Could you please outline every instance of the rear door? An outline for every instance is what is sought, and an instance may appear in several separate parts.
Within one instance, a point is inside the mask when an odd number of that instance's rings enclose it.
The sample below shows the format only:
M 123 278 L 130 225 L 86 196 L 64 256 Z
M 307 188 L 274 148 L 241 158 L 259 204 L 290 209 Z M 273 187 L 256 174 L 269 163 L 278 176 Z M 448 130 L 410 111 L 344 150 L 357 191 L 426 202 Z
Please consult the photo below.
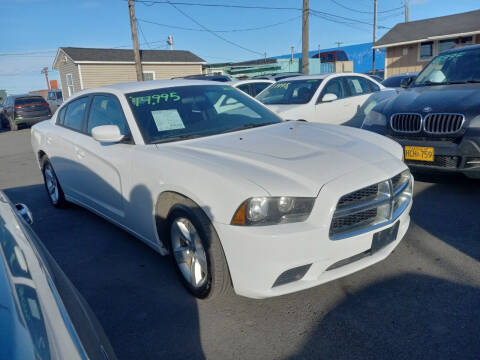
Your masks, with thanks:
M 78 186 L 78 191 L 86 205 L 119 222 L 124 224 L 125 211 L 124 196 L 130 195 L 123 193 L 124 185 L 129 179 L 133 146 L 129 128 L 121 104 L 115 95 L 101 93 L 92 95 L 90 107 L 87 116 L 85 131 L 77 135 L 74 151 L 78 165 L 76 173 Z M 92 136 L 92 129 L 102 125 L 117 125 L 122 133 L 126 138 L 124 142 L 104 144 L 98 142 Z
M 350 76 L 346 78 L 347 85 L 350 95 L 352 110 L 351 116 L 349 120 L 358 115 L 361 110 L 362 106 L 369 97 L 374 90 L 378 91 L 379 89 L 378 85 L 367 79 L 363 77 L 357 76 Z

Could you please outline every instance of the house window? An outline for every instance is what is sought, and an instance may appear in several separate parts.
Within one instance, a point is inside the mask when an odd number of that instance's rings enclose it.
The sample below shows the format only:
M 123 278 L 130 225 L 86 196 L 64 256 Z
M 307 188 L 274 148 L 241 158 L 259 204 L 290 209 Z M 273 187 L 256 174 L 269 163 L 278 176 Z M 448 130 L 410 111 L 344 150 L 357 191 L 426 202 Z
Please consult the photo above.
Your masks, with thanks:
M 146 81 L 155 80 L 155 73 L 152 71 L 146 71 L 148 72 L 143 72 L 143 80 Z
M 66 74 L 66 80 L 67 86 L 69 97 L 73 95 L 74 91 L 73 79 L 72 74 Z
M 433 41 L 428 41 L 430 42 L 424 42 L 420 44 L 420 57 L 419 55 L 420 60 L 426 60 L 430 59 L 433 55 L 433 48 L 434 44 Z
M 439 41 L 439 53 L 456 47 L 466 45 L 473 44 L 473 39 L 472 35 L 467 37 L 448 39 Z

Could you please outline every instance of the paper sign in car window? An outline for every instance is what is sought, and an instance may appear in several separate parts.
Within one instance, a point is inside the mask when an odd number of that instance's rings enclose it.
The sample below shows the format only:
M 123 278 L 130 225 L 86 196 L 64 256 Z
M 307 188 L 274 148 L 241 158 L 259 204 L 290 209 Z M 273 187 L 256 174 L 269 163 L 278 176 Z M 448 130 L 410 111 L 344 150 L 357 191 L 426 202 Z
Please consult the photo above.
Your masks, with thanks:
M 359 81 L 360 80 L 354 79 L 353 78 L 352 82 L 354 86 L 355 92 L 358 94 L 363 92 L 361 85 Z
M 178 109 L 169 109 L 167 110 L 161 110 L 151 111 L 154 121 L 158 131 L 160 132 L 173 130 L 184 129 L 185 126 L 177 110 Z

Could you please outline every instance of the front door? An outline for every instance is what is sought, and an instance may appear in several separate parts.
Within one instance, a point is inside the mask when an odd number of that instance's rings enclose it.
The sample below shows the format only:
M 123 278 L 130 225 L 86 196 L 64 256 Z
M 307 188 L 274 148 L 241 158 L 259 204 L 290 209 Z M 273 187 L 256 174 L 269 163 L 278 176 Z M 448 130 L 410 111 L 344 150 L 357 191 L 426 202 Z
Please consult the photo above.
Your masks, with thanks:
M 118 100 L 114 95 L 106 94 L 93 95 L 87 122 L 86 131 L 77 137 L 75 152 L 81 166 L 78 167 L 77 181 L 82 200 L 86 205 L 119 222 L 124 224 L 125 210 L 125 184 L 129 182 L 133 145 L 129 142 L 130 132 L 122 109 Z M 125 142 L 104 144 L 97 141 L 92 137 L 92 129 L 102 125 L 117 125 L 122 133 L 126 138 Z
M 341 124 L 349 120 L 353 115 L 354 111 L 347 92 L 346 85 L 342 77 L 334 77 L 326 83 L 321 91 L 315 107 L 315 116 L 318 122 L 334 124 Z M 326 94 L 334 94 L 338 99 L 331 101 L 324 101 L 322 100 Z

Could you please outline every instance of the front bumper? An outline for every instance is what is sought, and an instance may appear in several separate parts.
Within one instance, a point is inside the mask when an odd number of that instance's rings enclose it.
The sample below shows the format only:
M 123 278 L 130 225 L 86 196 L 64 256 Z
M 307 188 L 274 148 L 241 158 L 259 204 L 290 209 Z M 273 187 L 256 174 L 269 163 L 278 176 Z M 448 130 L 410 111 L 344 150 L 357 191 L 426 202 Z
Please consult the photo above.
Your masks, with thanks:
M 472 178 L 480 178 L 480 129 L 477 133 L 472 130 L 466 133 L 462 138 L 452 139 L 446 141 L 423 138 L 419 139 L 414 137 L 409 138 L 392 136 L 388 136 L 404 147 L 410 146 L 434 147 L 434 162 L 429 162 L 410 160 L 404 161 L 413 171 L 430 172 L 461 173 Z
M 237 294 L 253 298 L 264 298 L 282 295 L 313 287 L 358 271 L 384 259 L 394 250 L 409 229 L 411 201 L 402 214 L 391 223 L 367 232 L 338 240 L 332 240 L 329 235 L 330 224 L 339 198 L 346 193 L 391 177 L 405 169 L 397 166 L 395 171 L 387 171 L 393 164 L 384 164 L 387 175 L 379 175 L 379 168 L 363 169 L 355 172 L 325 185 L 320 192 L 310 216 L 305 222 L 270 226 L 247 227 L 216 223 L 214 225 L 221 240 L 229 268 L 234 288 Z M 369 254 L 374 234 L 394 226 L 399 221 L 397 237 L 390 243 L 376 252 Z M 306 273 L 298 280 L 274 286 L 284 272 L 310 264 Z M 344 260 L 357 256 L 356 260 L 341 266 L 326 270 Z

